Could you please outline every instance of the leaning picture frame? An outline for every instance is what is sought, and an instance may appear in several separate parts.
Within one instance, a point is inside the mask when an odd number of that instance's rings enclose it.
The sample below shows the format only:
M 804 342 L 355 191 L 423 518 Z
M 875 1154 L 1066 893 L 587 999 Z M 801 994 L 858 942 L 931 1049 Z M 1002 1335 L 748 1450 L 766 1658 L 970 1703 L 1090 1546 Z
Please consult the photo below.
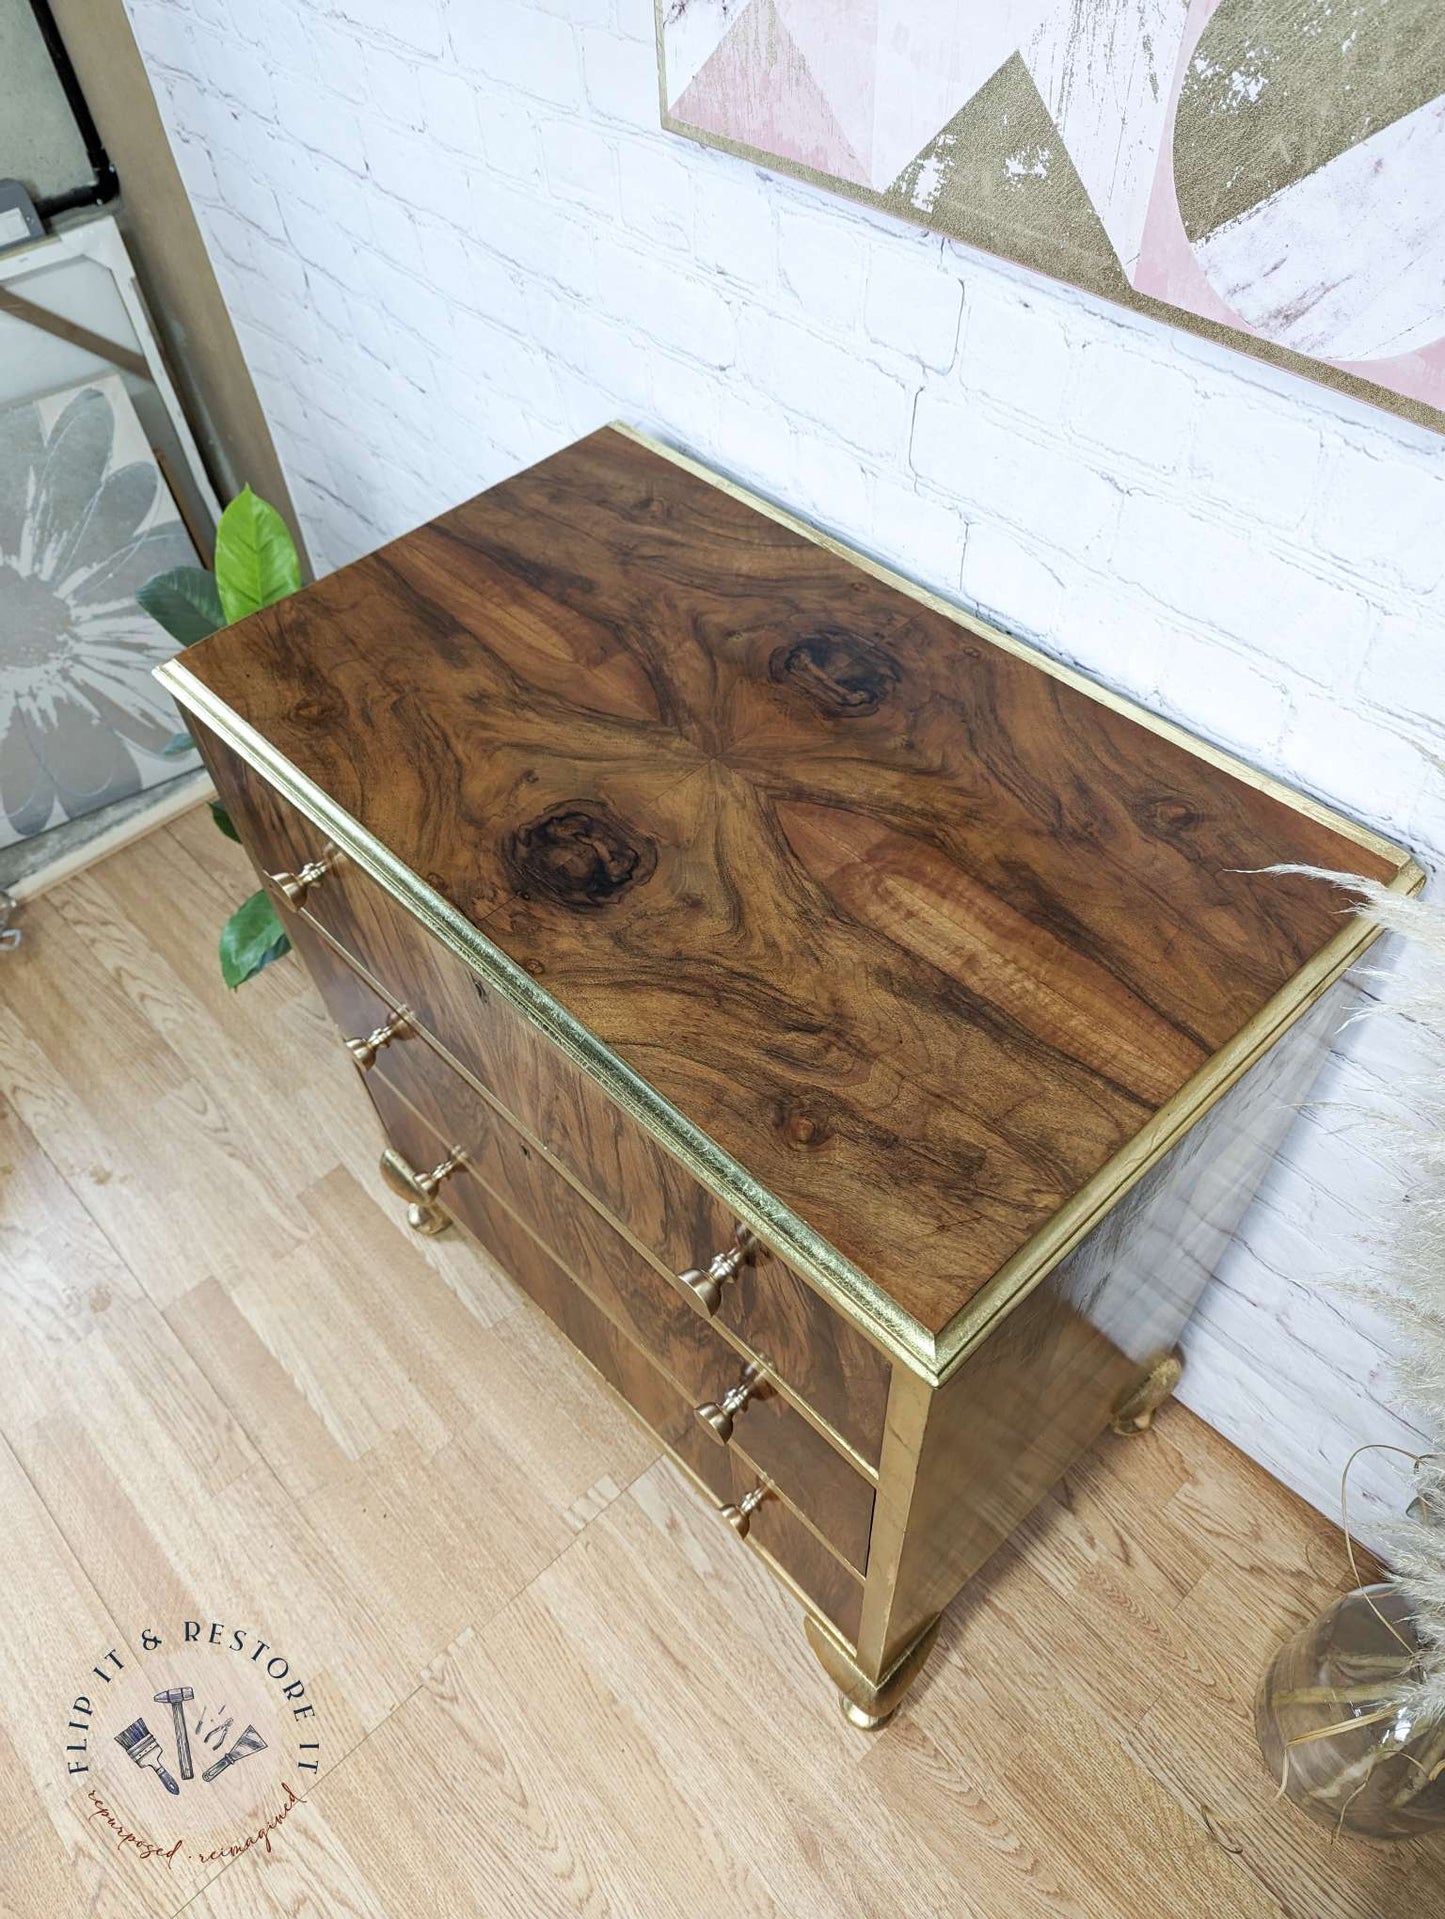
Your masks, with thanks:
M 76 220 L 41 240 L 0 253 L 0 421 L 9 420 L 16 465 L 34 452 L 34 434 L 55 428 L 68 403 L 89 392 L 88 431 L 98 437 L 104 415 L 113 435 L 103 480 L 119 467 L 154 469 L 150 483 L 137 471 L 105 496 L 109 507 L 127 489 L 132 508 L 149 486 L 149 503 L 129 536 L 146 541 L 131 563 L 149 575 L 171 564 L 210 560 L 220 507 L 180 402 L 120 229 L 112 216 Z M 111 644 L 134 654 L 135 674 L 113 658 L 107 684 L 80 698 L 93 717 L 89 727 L 71 710 L 65 759 L 52 769 L 53 804 L 40 822 L 45 779 L 23 780 L 22 706 L 32 714 L 28 745 L 35 746 L 33 714 L 48 698 L 39 627 L 25 645 L 14 620 L 0 638 L 0 752 L 10 740 L 10 765 L 0 765 L 0 888 L 21 899 L 195 803 L 209 785 L 193 753 L 160 757 L 112 726 L 102 762 L 79 768 L 72 755 L 83 737 L 100 750 L 107 706 L 125 684 L 133 696 L 132 730 L 154 743 L 158 729 L 139 714 L 151 666 L 174 646 L 134 604 L 121 610 L 118 596 Z M 35 594 L 50 590 L 38 577 L 60 560 L 60 547 L 45 560 L 29 551 L 25 568 Z M 38 477 L 29 469 L 9 476 L 37 509 Z M 9 554 L 0 531 L 0 575 L 20 559 L 14 527 Z M 181 725 L 167 703 L 163 710 L 170 737 Z M 73 414 L 66 444 L 77 445 Z M 69 579 L 48 584 L 78 590 Z M 74 648 L 79 664 L 89 650 Z

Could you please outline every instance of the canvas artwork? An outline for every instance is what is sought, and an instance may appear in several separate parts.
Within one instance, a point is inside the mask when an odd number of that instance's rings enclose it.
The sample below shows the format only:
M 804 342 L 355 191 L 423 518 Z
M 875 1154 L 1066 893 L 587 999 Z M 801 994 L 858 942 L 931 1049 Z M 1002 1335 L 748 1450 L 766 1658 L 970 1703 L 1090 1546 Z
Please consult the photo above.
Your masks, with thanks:
M 162 757 L 180 724 L 175 709 L 151 677 L 153 667 L 176 650 L 174 642 L 136 605 L 136 591 L 149 577 L 198 559 L 120 378 L 108 375 L 57 395 L 0 408 L 0 846 L 11 843 L 191 770 L 196 760 Z
M 806 177 L 1002 256 L 1322 378 L 1437 427 L 1445 426 L 1445 44 L 1440 0 L 657 0 L 664 125 Z

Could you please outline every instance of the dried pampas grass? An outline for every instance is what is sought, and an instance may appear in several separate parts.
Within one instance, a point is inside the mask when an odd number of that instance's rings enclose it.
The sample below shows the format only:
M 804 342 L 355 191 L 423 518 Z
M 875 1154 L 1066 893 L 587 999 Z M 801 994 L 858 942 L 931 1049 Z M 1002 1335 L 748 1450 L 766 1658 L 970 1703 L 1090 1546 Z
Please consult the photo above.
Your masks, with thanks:
M 1407 1602 L 1421 1649 L 1420 1660 L 1402 1682 L 1398 1702 L 1417 1723 L 1428 1720 L 1445 1729 L 1445 1077 L 1425 1076 L 1412 1088 L 1408 1112 L 1390 1116 L 1390 1138 L 1409 1189 L 1409 1202 L 1393 1235 L 1392 1284 L 1365 1289 L 1371 1301 L 1403 1335 L 1403 1352 L 1395 1370 L 1401 1396 L 1418 1413 L 1435 1450 L 1416 1462 L 1417 1497 L 1410 1514 L 1384 1530 L 1384 1540 L 1394 1571 L 1392 1580 Z M 1402 1013 L 1445 1047 L 1445 903 L 1402 896 L 1356 876 L 1293 867 L 1336 882 L 1361 898 L 1360 914 L 1411 943 L 1416 959 L 1408 992 L 1395 983 L 1377 1008 Z

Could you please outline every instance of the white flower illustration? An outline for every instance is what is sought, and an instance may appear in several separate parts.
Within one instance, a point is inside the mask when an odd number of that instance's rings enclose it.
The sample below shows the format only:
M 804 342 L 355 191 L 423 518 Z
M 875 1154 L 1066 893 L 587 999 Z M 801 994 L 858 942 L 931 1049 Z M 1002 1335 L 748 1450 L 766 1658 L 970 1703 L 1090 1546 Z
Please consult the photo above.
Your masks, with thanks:
M 173 707 L 150 676 L 153 667 L 176 647 L 136 603 L 135 592 L 149 577 L 197 557 L 150 460 L 141 458 L 114 466 L 118 405 L 125 410 L 128 439 L 140 437 L 120 382 L 109 380 L 75 391 L 45 430 L 56 403 L 32 402 L 0 411 L 0 842 L 38 834 L 61 817 L 75 817 L 172 775 L 180 768 L 159 756 L 179 725 Z

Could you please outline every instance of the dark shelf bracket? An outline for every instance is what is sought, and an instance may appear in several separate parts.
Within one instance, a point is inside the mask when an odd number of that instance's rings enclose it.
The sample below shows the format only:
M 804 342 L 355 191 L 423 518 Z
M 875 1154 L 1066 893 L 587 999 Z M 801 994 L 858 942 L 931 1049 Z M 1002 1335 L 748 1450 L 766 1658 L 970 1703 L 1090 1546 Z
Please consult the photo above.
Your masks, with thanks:
M 47 0 L 30 0 L 31 10 L 83 142 L 94 177 L 90 183 L 34 202 L 38 216 L 46 222 L 58 214 L 83 207 L 109 204 L 120 192 L 119 178 L 104 145 Z

